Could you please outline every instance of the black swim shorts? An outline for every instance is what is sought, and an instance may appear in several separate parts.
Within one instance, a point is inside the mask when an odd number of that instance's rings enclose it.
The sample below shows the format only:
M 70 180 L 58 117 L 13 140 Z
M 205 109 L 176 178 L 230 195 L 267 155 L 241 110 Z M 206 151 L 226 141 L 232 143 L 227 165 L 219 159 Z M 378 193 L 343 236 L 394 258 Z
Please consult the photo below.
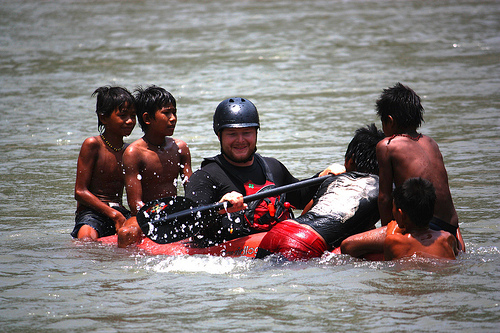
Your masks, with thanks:
M 84 225 L 88 225 L 95 229 L 98 233 L 99 237 L 103 237 L 112 235 L 116 234 L 116 230 L 114 221 L 106 216 L 95 211 L 89 208 L 86 208 L 76 213 L 75 222 L 75 226 L 71 234 L 72 238 L 77 238 L 80 228 Z M 119 205 L 111 207 L 114 209 L 122 213 L 126 219 L 130 218 L 131 214 L 127 209 Z

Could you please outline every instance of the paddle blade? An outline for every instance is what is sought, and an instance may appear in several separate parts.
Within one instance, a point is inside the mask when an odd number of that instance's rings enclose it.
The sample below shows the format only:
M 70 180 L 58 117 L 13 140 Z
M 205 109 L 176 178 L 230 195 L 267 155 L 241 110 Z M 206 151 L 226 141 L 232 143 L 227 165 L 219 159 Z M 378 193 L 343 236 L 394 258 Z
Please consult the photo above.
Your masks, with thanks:
M 149 238 L 155 242 L 161 244 L 165 244 L 174 242 L 199 235 L 207 224 L 208 225 L 213 218 L 210 212 L 202 212 L 196 211 L 196 203 L 189 199 L 181 196 L 163 198 L 149 202 L 141 208 L 137 215 L 137 221 L 143 233 Z M 171 219 L 170 215 L 183 211 L 189 211 L 193 211 Z

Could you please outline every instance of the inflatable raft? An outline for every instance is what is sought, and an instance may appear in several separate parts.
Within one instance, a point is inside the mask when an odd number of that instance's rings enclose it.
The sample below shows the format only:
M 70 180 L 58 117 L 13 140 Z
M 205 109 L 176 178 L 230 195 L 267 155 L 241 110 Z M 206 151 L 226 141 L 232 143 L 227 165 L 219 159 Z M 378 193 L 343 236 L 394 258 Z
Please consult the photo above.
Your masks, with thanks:
M 193 255 L 198 254 L 228 257 L 244 257 L 255 258 L 260 242 L 266 233 L 263 232 L 239 238 L 211 247 L 202 248 L 194 246 L 188 239 L 168 244 L 159 244 L 144 236 L 143 239 L 135 246 L 149 255 Z M 99 242 L 116 246 L 117 244 L 117 234 L 111 236 L 103 237 L 98 239 Z M 371 261 L 379 261 L 383 260 L 383 254 L 367 254 L 364 259 Z M 341 255 L 340 247 L 334 249 L 331 253 Z
M 144 237 L 136 246 L 147 254 L 152 255 L 190 255 L 201 254 L 228 257 L 247 257 L 254 258 L 256 254 L 259 244 L 266 233 L 263 232 L 239 238 L 219 244 L 219 245 L 203 248 L 197 247 L 188 239 L 166 244 L 159 244 L 146 237 Z M 98 241 L 107 244 L 117 245 L 117 235 L 110 236 L 99 238 Z

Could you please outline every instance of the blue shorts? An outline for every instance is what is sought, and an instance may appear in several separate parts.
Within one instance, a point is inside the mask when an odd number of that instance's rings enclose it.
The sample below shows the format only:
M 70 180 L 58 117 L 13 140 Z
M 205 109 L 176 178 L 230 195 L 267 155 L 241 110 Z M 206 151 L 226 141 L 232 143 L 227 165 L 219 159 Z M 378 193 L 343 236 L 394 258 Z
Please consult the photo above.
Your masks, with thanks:
M 86 208 L 76 213 L 75 222 L 75 226 L 71 234 L 72 237 L 77 238 L 80 228 L 84 225 L 88 225 L 97 231 L 99 237 L 103 237 L 112 235 L 116 234 L 116 230 L 114 221 L 108 217 L 93 210 L 89 208 Z M 118 206 L 111 207 L 123 214 L 126 219 L 131 217 L 130 211 L 122 206 L 117 205 Z

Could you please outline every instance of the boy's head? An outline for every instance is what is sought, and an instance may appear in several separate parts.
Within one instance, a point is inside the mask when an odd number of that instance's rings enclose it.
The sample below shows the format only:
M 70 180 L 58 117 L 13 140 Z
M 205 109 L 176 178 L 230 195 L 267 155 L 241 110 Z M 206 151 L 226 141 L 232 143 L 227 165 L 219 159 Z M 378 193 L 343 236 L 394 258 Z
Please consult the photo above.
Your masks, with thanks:
M 120 87 L 115 87 L 105 86 L 97 89 L 93 92 L 92 96 L 97 96 L 96 108 L 96 112 L 98 116 L 98 129 L 101 134 L 105 131 L 104 125 L 101 121 L 101 117 L 108 117 L 117 109 L 121 111 L 128 108 L 135 107 L 135 100 L 133 96 L 127 89 Z
M 407 179 L 401 186 L 396 187 L 393 193 L 394 203 L 396 209 L 400 209 L 403 213 L 407 214 L 409 218 L 416 226 L 421 228 L 428 227 L 430 221 L 433 216 L 436 197 L 434 185 L 429 181 L 420 177 Z
M 370 126 L 358 128 L 346 151 L 345 158 L 347 162 L 351 157 L 354 163 L 356 171 L 374 174 L 378 174 L 379 170 L 376 155 L 376 144 L 384 138 L 384 133 L 376 128 L 375 124 L 368 125 Z
M 420 97 L 410 88 L 398 82 L 394 87 L 384 89 L 380 97 L 376 102 L 376 110 L 378 115 L 383 123 L 387 122 L 389 120 L 389 116 L 397 123 L 398 127 L 402 130 L 414 128 L 418 128 L 421 124 L 423 120 L 423 115 L 424 109 L 421 104 Z
M 152 85 L 144 90 L 141 86 L 135 90 L 136 94 L 135 96 L 137 105 L 137 117 L 142 130 L 146 133 L 148 125 L 144 122 L 144 114 L 148 114 L 154 120 L 156 112 L 164 107 L 172 106 L 176 109 L 176 101 L 172 94 L 163 88 Z

